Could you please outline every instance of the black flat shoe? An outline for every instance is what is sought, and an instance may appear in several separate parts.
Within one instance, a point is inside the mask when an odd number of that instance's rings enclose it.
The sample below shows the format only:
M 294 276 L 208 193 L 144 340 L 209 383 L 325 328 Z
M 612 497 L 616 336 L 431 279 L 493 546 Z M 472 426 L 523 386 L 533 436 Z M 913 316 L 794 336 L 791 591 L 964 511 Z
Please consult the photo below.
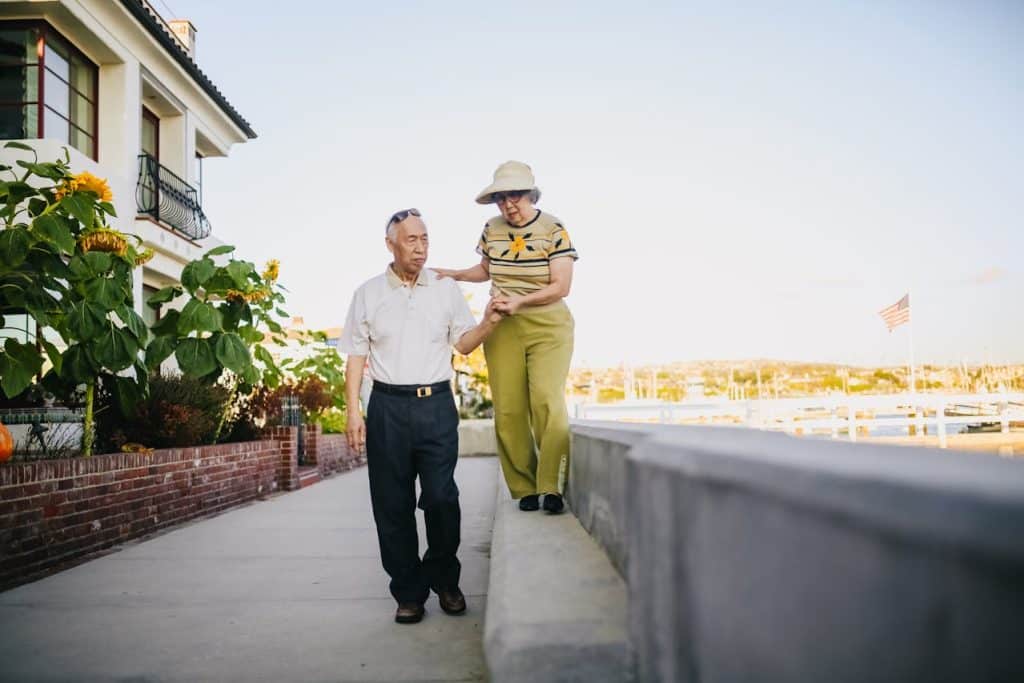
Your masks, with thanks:
M 544 511 L 550 514 L 558 514 L 564 511 L 564 503 L 562 495 L 552 493 L 544 495 L 543 506 Z
M 539 509 L 539 496 L 536 494 L 524 496 L 519 500 L 519 509 L 522 511 L 535 511 Z

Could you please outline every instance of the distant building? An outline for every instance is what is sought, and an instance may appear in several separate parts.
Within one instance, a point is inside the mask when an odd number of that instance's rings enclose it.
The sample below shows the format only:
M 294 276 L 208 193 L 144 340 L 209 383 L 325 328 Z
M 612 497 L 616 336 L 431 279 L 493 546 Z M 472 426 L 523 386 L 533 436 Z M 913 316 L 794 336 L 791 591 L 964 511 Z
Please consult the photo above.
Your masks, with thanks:
M 339 344 L 343 329 L 342 327 L 330 327 L 323 330 L 326 335 L 326 344 L 331 347 L 337 348 Z
M 314 331 L 323 332 L 326 336 L 326 345 L 334 348 L 338 347 L 343 329 L 342 327 L 331 327 L 318 330 L 312 330 L 305 325 L 303 316 L 293 316 L 285 326 L 285 334 L 288 339 L 297 339 L 305 335 L 307 332 Z

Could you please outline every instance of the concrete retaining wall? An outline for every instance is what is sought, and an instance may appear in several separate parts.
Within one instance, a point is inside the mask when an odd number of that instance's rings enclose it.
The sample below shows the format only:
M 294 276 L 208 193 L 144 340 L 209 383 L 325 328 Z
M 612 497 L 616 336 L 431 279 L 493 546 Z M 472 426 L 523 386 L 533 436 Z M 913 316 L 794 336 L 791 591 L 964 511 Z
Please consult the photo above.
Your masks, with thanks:
M 459 457 L 476 456 L 493 456 L 496 452 L 496 442 L 493 419 L 467 419 L 459 422 Z
M 499 469 L 485 626 L 484 649 L 492 683 L 619 683 L 632 680 L 633 663 L 628 638 L 625 583 L 600 548 L 571 514 L 551 516 L 538 511 L 522 512 L 511 499 Z
M 566 491 L 566 497 L 573 512 L 581 524 L 604 549 L 612 563 L 622 576 L 626 576 L 628 569 L 627 559 L 626 508 L 628 500 L 626 461 L 630 450 L 637 444 L 651 435 L 648 427 L 609 423 L 580 423 L 573 426 L 571 438 L 570 474 Z
M 669 427 L 624 428 L 610 424 L 588 423 L 574 426 L 571 500 L 581 519 L 628 578 L 630 634 L 640 681 L 1024 680 L 1024 657 L 1015 626 L 1024 609 L 1024 464 L 986 455 L 821 441 L 740 429 Z

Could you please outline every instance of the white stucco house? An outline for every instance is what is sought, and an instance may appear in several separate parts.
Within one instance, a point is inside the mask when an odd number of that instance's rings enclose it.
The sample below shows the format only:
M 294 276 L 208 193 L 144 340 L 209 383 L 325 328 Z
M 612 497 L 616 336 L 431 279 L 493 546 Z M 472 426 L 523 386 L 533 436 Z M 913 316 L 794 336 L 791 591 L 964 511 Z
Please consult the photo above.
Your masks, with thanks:
M 135 274 L 135 308 L 152 324 L 157 314 L 143 304 L 147 292 L 178 282 L 183 265 L 218 243 L 203 207 L 203 195 L 217 190 L 203 186 L 203 159 L 227 156 L 232 146 L 257 137 L 251 127 L 195 62 L 195 28 L 186 20 L 165 21 L 146 0 L 0 0 L 0 138 L 29 143 L 44 161 L 60 157 L 62 147 L 69 148 L 73 171 L 87 170 L 109 180 L 118 216 L 112 226 L 121 231 L 139 235 L 157 255 Z M 26 153 L 0 149 L 0 163 L 9 164 Z

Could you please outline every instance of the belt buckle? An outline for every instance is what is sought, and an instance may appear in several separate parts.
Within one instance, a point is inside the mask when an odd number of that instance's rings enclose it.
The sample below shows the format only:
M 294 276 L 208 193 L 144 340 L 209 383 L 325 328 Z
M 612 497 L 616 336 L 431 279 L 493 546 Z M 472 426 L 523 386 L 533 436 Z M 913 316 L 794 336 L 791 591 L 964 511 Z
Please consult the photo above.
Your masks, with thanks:
M 416 394 L 417 398 L 428 397 L 432 395 L 432 388 L 428 386 L 423 387 L 417 387 Z

